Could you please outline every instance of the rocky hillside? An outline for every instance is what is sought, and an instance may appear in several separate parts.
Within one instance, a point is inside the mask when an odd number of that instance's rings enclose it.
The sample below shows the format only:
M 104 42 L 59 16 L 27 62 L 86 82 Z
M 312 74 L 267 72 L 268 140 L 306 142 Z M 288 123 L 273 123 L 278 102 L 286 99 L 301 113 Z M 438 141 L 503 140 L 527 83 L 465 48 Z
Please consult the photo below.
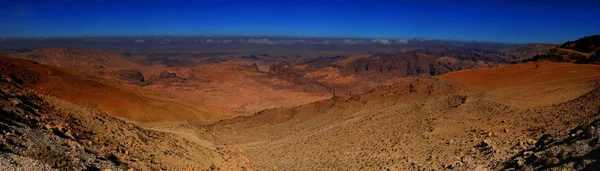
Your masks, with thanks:
M 205 144 L 201 144 L 170 134 L 154 131 L 145 130 L 131 123 L 125 122 L 93 109 L 80 106 L 52 97 L 42 95 L 33 90 L 23 87 L 20 82 L 1 74 L 0 80 L 0 170 L 98 170 L 102 169 L 123 170 L 131 169 L 140 170 L 179 170 L 184 168 L 200 170 L 205 170 L 221 168 L 236 163 L 229 157 L 224 157 L 229 151 Z
M 145 81 L 143 73 L 140 70 L 140 66 L 133 62 L 127 61 L 127 55 L 123 54 L 94 50 L 89 50 L 74 48 L 53 48 L 51 49 L 39 49 L 28 51 L 22 51 L 21 53 L 10 55 L 13 57 L 31 60 L 44 64 L 49 65 L 69 68 L 80 71 L 100 77 L 111 79 L 130 84 L 140 85 Z
M 581 146 L 585 151 L 578 151 L 576 146 L 564 146 L 572 149 L 548 158 L 539 157 L 546 154 L 534 152 L 540 159 L 531 156 L 530 149 L 544 149 L 545 134 L 559 135 L 595 117 L 600 109 L 600 75 L 596 74 L 600 70 L 600 66 L 576 64 L 544 63 L 537 69 L 532 64 L 521 64 L 456 72 L 438 77 L 405 81 L 389 86 L 382 87 L 366 93 L 352 96 L 342 96 L 297 107 L 266 110 L 253 115 L 224 121 L 211 126 L 197 126 L 209 133 L 202 137 L 220 144 L 225 144 L 243 150 L 253 166 L 260 170 L 404 170 L 494 170 L 535 168 L 540 169 L 554 167 L 558 170 L 573 170 L 592 167 L 598 160 L 593 157 L 586 157 L 584 161 L 580 156 L 594 155 L 595 147 Z M 585 163 L 580 166 L 570 165 L 555 167 L 554 163 Z M 513 164 L 521 154 L 527 154 L 520 163 Z M 576 131 L 574 137 L 582 135 Z
M 584 37 L 574 41 L 570 41 L 565 43 L 558 47 L 552 49 L 548 52 L 544 54 L 537 55 L 529 59 L 524 59 L 523 62 L 542 61 L 564 62 L 583 63 L 600 63 L 600 35 L 594 35 L 590 36 Z

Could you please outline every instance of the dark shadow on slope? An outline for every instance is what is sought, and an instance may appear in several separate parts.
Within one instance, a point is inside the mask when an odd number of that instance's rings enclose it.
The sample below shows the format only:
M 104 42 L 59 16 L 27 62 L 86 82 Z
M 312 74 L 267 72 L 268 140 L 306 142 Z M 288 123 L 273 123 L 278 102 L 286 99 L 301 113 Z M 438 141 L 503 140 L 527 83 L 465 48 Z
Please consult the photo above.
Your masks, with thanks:
M 592 117 L 594 120 L 588 124 L 582 124 L 573 129 L 568 132 L 568 137 L 560 139 L 549 134 L 545 134 L 539 139 L 534 147 L 524 150 L 510 158 L 505 164 L 505 167 L 501 170 L 510 170 L 514 169 L 521 170 L 525 170 L 524 166 L 528 166 L 536 170 L 550 170 L 554 168 L 557 169 L 568 167 L 570 163 L 573 163 L 572 168 L 578 170 L 600 170 L 600 109 L 596 115 Z M 522 160 L 523 164 L 519 164 L 519 160 Z M 577 155 L 583 153 L 583 155 Z

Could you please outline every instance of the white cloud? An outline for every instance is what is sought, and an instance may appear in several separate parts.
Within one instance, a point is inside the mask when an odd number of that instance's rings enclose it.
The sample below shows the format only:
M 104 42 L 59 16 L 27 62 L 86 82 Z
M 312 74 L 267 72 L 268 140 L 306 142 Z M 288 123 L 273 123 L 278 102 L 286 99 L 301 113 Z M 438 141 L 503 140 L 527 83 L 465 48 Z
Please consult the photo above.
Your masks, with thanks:
M 371 43 L 378 44 L 382 44 L 387 45 L 391 44 L 389 40 L 385 39 L 375 39 L 371 41 L 373 42 Z
M 225 44 L 233 42 L 232 40 L 227 39 L 225 40 L 219 40 L 218 43 L 221 43 Z
M 271 41 L 265 38 L 266 39 L 251 39 L 247 41 L 247 43 L 260 44 L 277 44 L 277 42 L 275 41 Z
M 353 40 L 345 39 L 343 42 L 343 44 L 352 44 L 353 45 L 360 44 L 360 42 L 355 40 Z
M 395 40 L 395 44 L 408 44 L 408 40 L 401 39 L 396 41 Z

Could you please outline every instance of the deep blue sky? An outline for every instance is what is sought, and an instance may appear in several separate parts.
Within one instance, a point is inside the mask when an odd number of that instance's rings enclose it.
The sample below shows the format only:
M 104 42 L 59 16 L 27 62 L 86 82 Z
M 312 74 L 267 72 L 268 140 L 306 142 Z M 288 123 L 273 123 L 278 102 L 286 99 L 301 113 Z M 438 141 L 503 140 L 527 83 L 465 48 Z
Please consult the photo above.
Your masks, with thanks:
M 312 36 L 378 38 L 416 38 L 489 41 L 519 43 L 559 43 L 592 34 L 600 34 L 600 3 L 595 0 L 577 0 L 571 1 L 543 0 L 528 1 L 508 0 L 503 1 L 497 0 L 398 0 L 394 1 L 372 0 L 357 1 L 347 0 L 280 0 L 276 1 L 258 0 L 235 1 L 231 0 L 200 1 L 184 0 L 146 0 L 142 1 L 118 0 L 75 0 L 0 0 L 0 37 L 41 36 L 91 36 L 114 35 L 257 35 L 280 36 Z

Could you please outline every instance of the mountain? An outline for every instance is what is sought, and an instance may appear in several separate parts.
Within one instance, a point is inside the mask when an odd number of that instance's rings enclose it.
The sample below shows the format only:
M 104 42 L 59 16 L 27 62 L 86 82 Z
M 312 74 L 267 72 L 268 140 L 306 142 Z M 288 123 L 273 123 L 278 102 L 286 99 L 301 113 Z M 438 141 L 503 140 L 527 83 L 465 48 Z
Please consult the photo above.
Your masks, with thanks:
M 558 47 L 552 49 L 548 52 L 544 54 L 537 55 L 529 59 L 524 59 L 523 62 L 545 61 L 562 62 L 585 63 L 600 63 L 600 35 L 594 35 L 590 36 L 587 36 L 574 41 L 570 41 L 565 43 Z
M 525 47 L 504 49 L 500 50 L 496 49 L 468 49 L 464 48 L 454 49 L 450 49 L 441 47 L 437 48 L 419 49 L 408 49 L 393 53 L 380 53 L 359 55 L 355 55 L 348 58 L 335 57 L 327 58 L 320 58 L 296 64 L 284 63 L 276 63 L 270 66 L 269 74 L 297 84 L 318 86 L 323 87 L 338 95 L 351 94 L 357 94 L 368 91 L 379 86 L 392 84 L 408 78 L 428 77 L 461 70 L 470 69 L 495 67 L 525 58 L 529 58 L 534 55 L 543 53 L 552 46 L 547 45 L 534 44 Z

